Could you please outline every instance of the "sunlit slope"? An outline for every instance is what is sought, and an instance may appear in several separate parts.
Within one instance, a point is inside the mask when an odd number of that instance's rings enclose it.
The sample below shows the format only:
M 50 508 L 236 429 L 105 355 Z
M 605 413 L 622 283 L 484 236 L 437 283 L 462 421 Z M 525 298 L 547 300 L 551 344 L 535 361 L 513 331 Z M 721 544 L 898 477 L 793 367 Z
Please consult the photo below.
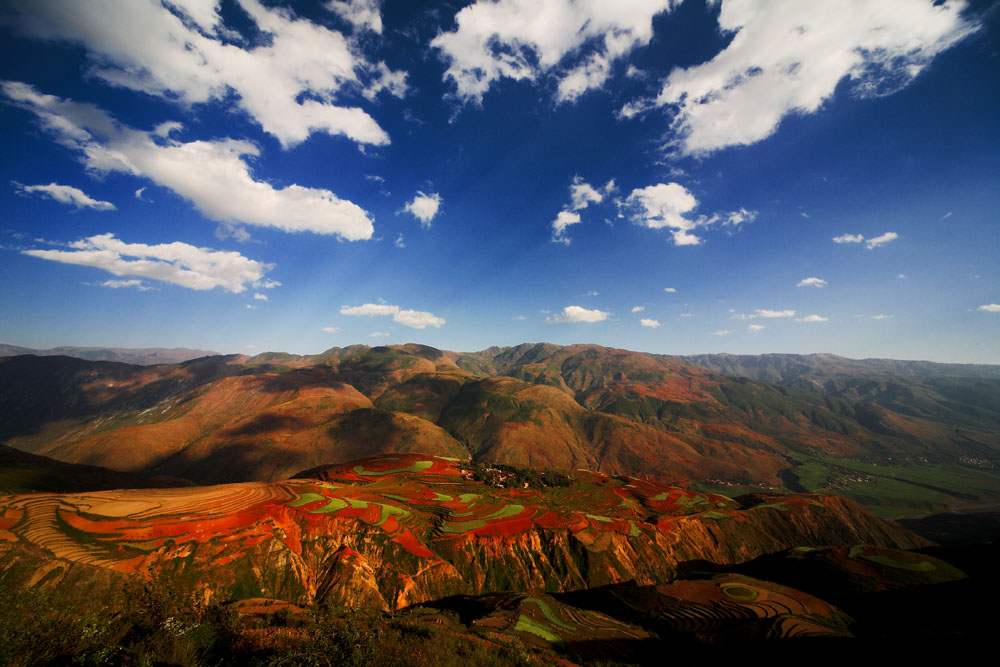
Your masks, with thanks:
M 0 443 L 69 462 L 103 466 L 144 474 L 165 474 L 204 483 L 281 479 L 307 466 L 389 452 L 421 452 L 524 465 L 583 467 L 665 480 L 714 480 L 724 485 L 755 485 L 840 492 L 836 465 L 865 464 L 987 466 L 1000 459 L 1000 432 L 990 408 L 991 394 L 975 391 L 976 382 L 996 382 L 987 378 L 928 378 L 938 388 L 934 405 L 894 398 L 826 393 L 720 374 L 668 357 L 588 345 L 559 346 L 541 343 L 462 354 L 417 345 L 335 348 L 311 357 L 269 352 L 258 356 L 211 357 L 182 364 L 140 367 L 55 357 L 0 358 Z M 991 494 L 992 482 L 980 480 L 984 494 Z M 826 471 L 808 477 L 814 463 Z M 965 414 L 963 426 L 948 415 Z M 928 507 L 947 506 L 946 499 L 933 501 Z M 901 386 L 914 382 L 908 375 L 897 382 Z M 977 492 L 976 503 L 989 500 Z
M 642 480 L 582 471 L 502 471 L 505 489 L 474 479 L 485 470 L 451 459 L 412 454 L 381 457 L 310 470 L 300 479 L 180 489 L 112 491 L 71 494 L 8 495 L 0 498 L 0 556 L 9 575 L 29 585 L 109 580 L 132 573 L 162 577 L 185 590 L 236 599 L 267 597 L 302 603 L 326 600 L 329 604 L 392 609 L 449 595 L 521 590 L 564 591 L 634 580 L 643 585 L 669 581 L 678 563 L 697 559 L 733 564 L 791 546 L 862 543 L 905 548 L 925 543 L 913 534 L 875 518 L 856 505 L 833 496 L 760 496 L 742 504 L 721 496 L 701 494 Z M 536 482 L 525 488 L 517 474 Z

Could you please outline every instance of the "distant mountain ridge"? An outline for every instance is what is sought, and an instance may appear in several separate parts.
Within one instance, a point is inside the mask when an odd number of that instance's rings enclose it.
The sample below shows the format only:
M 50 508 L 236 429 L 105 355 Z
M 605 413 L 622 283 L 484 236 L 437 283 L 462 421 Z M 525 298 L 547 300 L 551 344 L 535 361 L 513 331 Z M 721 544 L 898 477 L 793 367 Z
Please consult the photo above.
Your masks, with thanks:
M 0 357 L 0 444 L 72 463 L 101 466 L 147 476 L 164 475 L 202 484 L 282 479 L 300 469 L 398 451 L 528 466 L 583 468 L 668 481 L 694 480 L 718 491 L 782 488 L 797 491 L 838 490 L 855 494 L 863 503 L 941 512 L 955 503 L 984 503 L 1000 495 L 1000 429 L 1000 380 L 989 377 L 921 377 L 846 370 L 846 366 L 783 360 L 802 370 L 784 385 L 710 371 L 678 358 L 597 346 L 529 344 L 462 354 L 414 344 L 373 347 L 356 345 L 307 356 L 277 353 L 204 357 L 179 364 L 144 366 L 56 357 Z
M 34 349 L 0 343 L 0 357 L 6 357 L 30 354 L 38 356 L 64 356 L 95 361 L 113 361 L 137 365 L 174 364 L 202 357 L 218 355 L 218 352 L 183 348 L 115 348 L 66 346 L 47 349 Z

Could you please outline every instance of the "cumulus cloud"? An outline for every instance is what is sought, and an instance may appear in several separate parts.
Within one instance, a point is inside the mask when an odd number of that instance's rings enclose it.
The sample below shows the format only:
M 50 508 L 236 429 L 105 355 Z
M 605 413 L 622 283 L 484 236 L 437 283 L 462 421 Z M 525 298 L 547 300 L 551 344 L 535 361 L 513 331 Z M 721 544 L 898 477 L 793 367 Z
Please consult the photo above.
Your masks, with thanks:
M 634 189 L 624 201 L 619 201 L 619 205 L 628 212 L 633 222 L 651 229 L 668 228 L 672 230 L 672 239 L 675 245 L 699 245 L 703 240 L 691 232 L 699 227 L 707 227 L 719 222 L 725 227 L 738 228 L 742 223 L 752 221 L 756 216 L 756 212 L 743 209 L 733 212 L 694 216 L 693 212 L 699 205 L 694 195 L 683 186 L 674 182 L 670 182 Z
M 863 235 L 857 234 L 858 235 L 850 234 L 845 234 L 840 236 L 835 237 L 834 236 L 832 240 L 836 243 L 840 244 L 853 243 L 861 243 L 864 239 Z
M 562 314 L 554 314 L 546 318 L 546 321 L 552 323 L 593 323 L 606 320 L 611 314 L 595 309 L 592 310 L 573 305 L 564 307 Z
M 763 330 L 765 327 L 764 325 L 756 324 L 750 324 L 747 328 L 748 331 L 752 333 L 757 333 Z
M 22 34 L 35 38 L 81 44 L 88 54 L 90 75 L 107 83 L 188 105 L 215 101 L 235 105 L 288 148 L 304 140 L 314 131 L 345 136 L 359 144 L 388 145 L 389 136 L 367 112 L 347 101 L 357 92 L 369 99 L 383 90 L 400 97 L 406 93 L 405 73 L 390 71 L 385 63 L 366 60 L 359 41 L 296 16 L 289 8 L 264 6 L 257 0 L 236 0 L 255 36 L 244 38 L 222 22 L 219 0 L 103 0 L 99 3 L 37 0 L 14 4 L 10 19 Z M 375 2 L 331 2 L 328 8 L 357 25 L 376 26 Z
M 826 280 L 816 277 L 808 277 L 798 282 L 796 286 L 799 287 L 811 287 L 822 288 L 827 286 L 828 284 Z
M 552 241 L 569 245 L 571 240 L 565 233 L 567 228 L 572 225 L 580 223 L 581 219 L 579 214 L 571 211 L 563 210 L 558 213 L 555 220 L 552 223 Z
M 72 186 L 51 183 L 47 185 L 25 185 L 15 181 L 13 183 L 18 192 L 25 195 L 37 194 L 65 204 L 71 205 L 78 209 L 87 208 L 103 211 L 116 210 L 115 204 L 105 201 L 95 200 L 79 189 Z
M 676 293 L 677 291 L 675 288 L 671 287 L 666 287 L 668 288 L 664 288 L 664 291 L 668 293 Z
M 645 310 L 645 306 L 636 306 L 631 309 L 632 314 L 633 313 L 641 312 Z
M 94 173 L 120 172 L 148 178 L 191 202 L 208 218 L 225 223 L 239 222 L 292 232 L 307 231 L 322 234 L 336 234 L 347 240 L 369 239 L 373 232 L 372 221 L 367 213 L 354 203 L 340 199 L 330 190 L 290 185 L 279 189 L 267 182 L 254 180 L 246 158 L 259 156 L 259 147 L 247 141 L 227 139 L 183 143 L 122 125 L 96 107 L 40 93 L 27 84 L 3 81 L 0 88 L 9 99 L 35 114 L 44 128 L 53 134 L 60 143 L 78 152 L 84 165 Z
M 611 179 L 600 189 L 596 189 L 577 175 L 574 178 L 570 188 L 570 210 L 577 211 L 585 209 L 591 204 L 600 204 L 606 196 L 610 194 L 616 189 L 615 180 Z
M 785 310 L 781 310 L 755 309 L 754 313 L 748 314 L 742 314 L 734 315 L 733 319 L 747 320 L 761 318 L 781 318 L 794 317 L 796 311 L 791 309 Z
M 750 145 L 771 135 L 786 115 L 815 113 L 833 95 L 839 83 L 848 78 L 854 93 L 864 96 L 886 95 L 908 85 L 936 55 L 977 29 L 961 17 L 966 2 L 955 0 L 938 3 L 903 0 L 813 0 L 806 2 L 787 0 L 759 3 L 735 0 L 722 0 L 718 20 L 720 32 L 733 36 L 728 46 L 709 61 L 689 68 L 676 68 L 671 72 L 654 98 L 629 102 L 620 112 L 625 118 L 651 108 L 667 107 L 676 112 L 670 128 L 676 133 L 681 153 L 701 156 L 726 147 Z
M 412 328 L 423 329 L 429 326 L 439 328 L 447 322 L 444 318 L 438 317 L 429 312 L 403 309 L 396 305 L 382 304 L 369 304 L 358 306 L 342 306 L 340 310 L 341 315 L 360 316 L 391 316 L 395 322 Z
M 1000 312 L 1000 304 L 985 304 L 980 306 L 976 309 L 977 311 L 992 312 Z
M 268 296 L 265 295 L 260 293 L 256 293 L 253 295 L 253 299 L 255 300 L 267 302 L 269 300 Z
M 865 243 L 866 248 L 870 250 L 881 245 L 888 243 L 898 238 L 898 234 L 894 232 L 887 232 L 875 238 L 868 239 Z
M 604 0 L 479 0 L 459 11 L 455 18 L 456 26 L 453 31 L 439 34 L 430 44 L 438 50 L 447 67 L 444 76 L 455 84 L 457 97 L 464 102 L 479 104 L 490 86 L 502 78 L 534 82 L 544 76 L 553 76 L 557 82 L 556 102 L 571 102 L 590 89 L 601 87 L 610 75 L 612 63 L 638 46 L 648 44 L 652 36 L 652 17 L 670 8 L 672 0 L 633 0 L 629 2 L 608 2 Z
M 817 314 L 812 314 L 802 318 L 796 318 L 795 321 L 799 322 L 810 323 L 821 322 L 825 322 L 829 320 L 829 318 L 821 316 Z
M 23 254 L 53 261 L 102 269 L 120 277 L 134 277 L 165 282 L 196 290 L 209 290 L 219 286 L 228 292 L 239 293 L 250 287 L 266 287 L 270 285 L 262 277 L 272 266 L 249 259 L 236 252 L 201 248 L 179 242 L 155 245 L 123 242 L 110 233 L 94 236 L 67 244 L 70 250 L 36 249 L 22 250 Z
M 439 194 L 435 193 L 428 194 L 418 191 L 413 199 L 405 205 L 404 210 L 412 215 L 420 221 L 422 227 L 426 229 L 431 227 L 431 222 L 436 216 L 439 210 L 442 200 Z
M 641 326 L 646 327 L 652 328 L 656 328 L 661 326 L 660 322 L 654 319 L 648 319 L 644 318 L 640 320 Z

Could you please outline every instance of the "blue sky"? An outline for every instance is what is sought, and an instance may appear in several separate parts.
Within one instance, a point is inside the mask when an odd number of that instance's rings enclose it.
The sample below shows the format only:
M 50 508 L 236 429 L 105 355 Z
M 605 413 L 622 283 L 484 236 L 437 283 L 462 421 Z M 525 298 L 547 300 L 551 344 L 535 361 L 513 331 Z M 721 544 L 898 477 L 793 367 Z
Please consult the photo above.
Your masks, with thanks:
M 530 341 L 583 342 L 666 354 L 796 352 L 1000 364 L 1000 255 L 996 213 L 1000 208 L 1000 10 L 986 2 L 904 0 L 807 2 L 531 0 L 432 2 L 357 0 L 282 3 L 253 0 L 34 0 L 0 0 L 0 211 L 0 341 L 37 348 L 68 345 L 192 347 L 227 352 L 317 352 L 334 346 L 415 342 L 463 352 Z

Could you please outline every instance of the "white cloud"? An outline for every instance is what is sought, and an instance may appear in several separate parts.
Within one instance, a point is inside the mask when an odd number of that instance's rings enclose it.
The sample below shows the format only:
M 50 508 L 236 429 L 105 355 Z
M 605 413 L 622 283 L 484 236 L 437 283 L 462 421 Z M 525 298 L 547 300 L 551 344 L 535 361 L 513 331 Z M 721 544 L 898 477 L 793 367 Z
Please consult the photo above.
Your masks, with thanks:
M 348 306 L 342 306 L 339 312 L 343 315 L 358 316 L 380 316 L 395 315 L 400 311 L 399 306 L 384 304 L 373 304 L 369 303 L 359 306 L 352 307 Z
M 905 274 L 901 273 L 897 275 L 898 280 L 899 279 L 906 279 L 909 277 Z
M 640 320 L 641 326 L 645 327 L 656 328 L 661 326 L 660 322 L 654 319 L 648 319 L 644 318 Z
M 609 2 L 605 0 L 480 0 L 458 11 L 455 30 L 440 34 L 431 42 L 448 66 L 444 76 L 456 85 L 458 99 L 480 105 L 483 96 L 493 83 L 503 78 L 534 82 L 543 76 L 553 75 L 557 82 L 556 102 L 571 102 L 590 89 L 602 86 L 610 73 L 612 63 L 638 46 L 647 44 L 652 36 L 652 17 L 672 6 L 671 0 L 632 0 L 628 2 Z
M 413 200 L 407 203 L 404 208 L 404 211 L 409 212 L 420 221 L 422 227 L 426 229 L 431 227 L 431 222 L 438 213 L 442 200 L 439 194 L 435 193 L 428 194 L 418 191 Z
M 871 316 L 872 319 L 879 320 L 884 320 L 889 319 L 893 317 L 893 315 L 889 314 L 878 314 Z
M 429 312 L 410 310 L 400 310 L 393 318 L 396 322 L 412 328 L 423 329 L 429 326 L 439 328 L 446 322 L 443 318 L 435 316 Z
M 405 248 L 404 236 L 401 232 L 397 237 L 394 242 L 394 246 L 398 248 Z
M 347 101 L 356 92 L 370 98 L 382 90 L 401 97 L 406 92 L 405 73 L 389 71 L 383 62 L 371 62 L 363 56 L 360 42 L 296 16 L 284 7 L 267 8 L 257 0 L 236 0 L 257 35 L 247 40 L 222 23 L 218 0 L 178 0 L 166 1 L 109 0 L 67 3 L 62 0 L 34 0 L 29 3 L 16 3 L 11 19 L 22 34 L 39 39 L 68 41 L 82 45 L 88 53 L 90 75 L 108 83 L 187 105 L 215 101 L 236 105 L 288 148 L 304 140 L 315 131 L 344 136 L 361 144 L 385 145 L 390 137 L 367 112 Z M 372 3 L 352 2 L 345 7 L 336 5 L 330 9 L 374 26 L 374 16 L 357 11 Z
M 664 288 L 664 291 L 668 293 L 676 293 L 677 291 L 675 288 L 671 287 L 666 287 L 668 288 Z
M 115 205 L 110 202 L 93 199 L 81 190 L 72 186 L 51 183 L 47 185 L 24 185 L 17 182 L 13 182 L 19 193 L 27 195 L 36 193 L 62 203 L 71 205 L 78 209 L 83 208 L 89 208 L 102 211 L 109 211 L 116 210 Z
M 323 7 L 337 14 L 352 24 L 356 30 L 368 30 L 381 34 L 383 29 L 381 11 L 381 0 L 329 0 Z
M 796 286 L 799 287 L 811 287 L 822 288 L 827 286 L 828 284 L 826 280 L 816 277 L 808 277 L 798 282 Z
M 949 211 L 944 214 L 939 220 L 939 221 L 943 221 L 948 219 L 948 218 L 952 217 L 953 213 L 954 212 Z
M 256 293 L 253 295 L 253 299 L 255 300 L 267 302 L 270 299 L 265 295 L 260 293 Z
M 514 317 L 514 319 L 519 321 L 523 321 L 528 319 L 526 316 L 522 315 L 518 315 Z
M 761 318 L 781 318 L 794 317 L 796 311 L 791 309 L 778 311 L 777 310 L 755 309 L 754 313 L 750 314 L 744 314 L 734 315 L 733 319 L 747 320 Z
M 722 214 L 719 215 L 722 220 L 722 226 L 727 227 L 738 228 L 745 223 L 751 223 L 757 218 L 757 211 L 750 211 L 744 208 L 740 208 L 739 210 Z
M 135 279 L 129 279 L 127 280 L 108 280 L 101 283 L 102 286 L 112 288 L 114 289 L 134 287 L 140 291 L 150 291 L 152 288 L 141 280 Z
M 876 247 L 890 242 L 898 238 L 898 234 L 894 232 L 887 232 L 875 238 L 868 239 L 865 243 L 866 248 L 870 250 Z
M 246 258 L 237 252 L 213 250 L 178 242 L 157 245 L 131 244 L 119 240 L 112 234 L 102 234 L 67 244 L 73 250 L 50 250 L 36 249 L 22 250 L 23 254 L 58 262 L 99 268 L 121 277 L 129 276 L 165 282 L 196 290 L 208 290 L 218 287 L 234 293 L 241 293 L 248 287 L 265 287 L 263 276 L 272 266 Z
M 570 203 L 568 207 L 560 212 L 552 223 L 552 241 L 569 245 L 571 240 L 565 233 L 568 226 L 579 223 L 581 218 L 578 212 L 585 209 L 592 204 L 599 204 L 616 189 L 615 180 L 611 178 L 602 189 L 596 189 L 577 175 L 573 179 L 570 189 Z
M 182 143 L 121 125 L 98 108 L 39 93 L 32 87 L 19 82 L 2 82 L 2 89 L 5 95 L 19 105 L 35 113 L 45 128 L 54 134 L 60 143 L 79 152 L 86 167 L 94 173 L 120 172 L 148 178 L 190 201 L 208 218 L 227 223 L 237 222 L 275 228 L 290 232 L 307 231 L 322 234 L 336 234 L 348 240 L 369 239 L 373 234 L 372 222 L 367 213 L 357 205 L 339 198 L 330 190 L 292 185 L 277 189 L 269 183 L 254 180 L 244 156 L 255 157 L 260 154 L 257 146 L 247 141 L 228 139 Z
M 645 310 L 645 306 L 636 306 L 631 309 L 632 314 L 633 313 L 641 312 Z
M 561 314 L 554 314 L 546 318 L 546 321 L 552 323 L 580 323 L 578 322 L 593 323 L 603 321 L 609 317 L 610 313 L 601 311 L 596 309 L 591 310 L 576 306 L 566 306 Z
M 569 226 L 580 222 L 580 214 L 573 212 L 564 210 L 559 212 L 556 218 L 552 223 L 552 241 L 569 245 L 572 240 L 564 234 Z
M 681 313 L 679 316 L 683 318 L 688 318 L 693 317 L 693 314 L 691 313 Z
M 337 327 L 329 326 L 325 327 L 321 327 L 321 331 L 325 333 L 336 333 L 340 330 Z
M 799 322 L 810 323 L 821 322 L 825 322 L 829 320 L 829 318 L 821 316 L 817 314 L 812 314 L 802 318 L 796 318 L 795 321 Z
M 731 330 L 718 330 L 713 332 L 712 331 L 712 335 L 721 336 L 725 336 L 730 334 L 734 332 Z
M 584 296 L 593 297 L 599 296 L 599 292 L 596 290 L 592 290 L 590 291 L 585 293 Z
M 976 309 L 977 311 L 994 312 L 1000 312 L 1000 304 L 985 304 L 980 306 Z
M 692 220 L 686 216 L 698 206 L 697 200 L 686 188 L 676 183 L 660 184 L 633 190 L 624 203 L 632 208 L 632 220 L 651 229 L 670 227 L 673 231 L 673 238 L 675 245 L 697 245 L 702 240 L 690 233 L 698 224 L 696 220 Z
M 612 193 L 616 188 L 614 179 L 609 180 L 602 189 L 596 189 L 577 175 L 574 178 L 570 188 L 570 210 L 577 211 L 585 209 L 591 204 L 598 204 L 602 202 L 606 196 Z
M 341 315 L 360 316 L 392 316 L 395 322 L 412 328 L 421 329 L 431 326 L 439 328 L 446 323 L 445 319 L 436 316 L 429 312 L 412 310 L 405 310 L 396 305 L 382 304 L 369 304 L 354 307 L 342 306 L 340 310 Z
M 863 235 L 844 234 L 840 236 L 835 237 L 834 236 L 832 240 L 836 243 L 840 244 L 853 243 L 861 243 L 864 239 Z
M 748 331 L 752 333 L 757 333 L 763 330 L 765 327 L 764 325 L 756 324 L 750 324 L 747 328 Z
M 848 77 L 855 93 L 865 96 L 888 94 L 909 84 L 935 56 L 975 30 L 960 16 L 966 5 L 960 0 L 938 3 L 903 0 L 810 0 L 784 0 L 761 3 L 742 0 L 722 0 L 718 20 L 721 33 L 733 36 L 728 46 L 710 61 L 688 68 L 673 69 L 655 98 L 630 102 L 620 112 L 625 118 L 650 108 L 667 106 L 676 111 L 671 128 L 679 137 L 679 148 L 684 154 L 703 155 L 726 147 L 750 145 L 771 135 L 786 115 L 815 113 L 833 95 L 839 83 Z
M 386 332 L 379 332 L 377 331 L 370 334 L 369 333 L 369 337 L 387 337 L 391 335 L 390 333 Z
M 144 198 L 143 194 L 147 187 L 141 187 L 135 191 L 134 195 L 136 199 L 143 201 L 151 201 Z

